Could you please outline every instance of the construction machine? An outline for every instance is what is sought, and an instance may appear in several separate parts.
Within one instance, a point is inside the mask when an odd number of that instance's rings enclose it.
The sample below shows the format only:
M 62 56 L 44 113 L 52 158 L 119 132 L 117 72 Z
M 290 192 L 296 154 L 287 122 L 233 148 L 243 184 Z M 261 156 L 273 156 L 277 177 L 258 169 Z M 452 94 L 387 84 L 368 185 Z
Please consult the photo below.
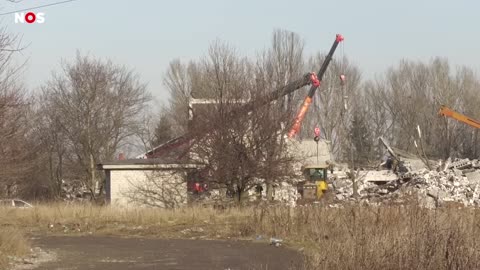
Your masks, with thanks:
M 475 128 L 479 128 L 480 130 L 480 121 L 475 120 L 467 116 L 457 112 L 447 107 L 442 105 L 439 111 L 439 115 L 446 117 L 449 117 L 456 120 L 466 124 Z
M 304 167 L 302 165 L 301 172 L 304 177 L 304 181 L 299 182 L 297 185 L 297 190 L 304 200 L 305 201 L 317 200 L 323 197 L 328 188 L 327 179 L 327 173 L 328 169 L 333 169 L 330 164 L 325 162 L 321 163 L 319 160 L 319 150 L 320 132 L 320 128 L 316 127 L 315 130 L 314 142 L 316 143 L 316 160 L 314 161 L 314 156 L 313 145 L 309 143 L 306 145 L 302 146 L 302 150 L 309 149 L 311 154 L 309 160 Z M 308 155 L 310 154 L 304 153 Z
M 310 105 L 312 102 L 314 95 L 316 91 L 319 87 L 321 83 L 328 66 L 332 59 L 334 53 L 340 42 L 344 40 L 344 36 L 337 34 L 334 42 L 321 67 L 318 73 L 319 74 L 311 73 L 310 77 L 312 84 L 308 93 L 296 117 L 293 125 L 288 134 L 288 137 L 291 138 L 299 132 L 302 122 Z M 341 78 L 346 78 L 342 73 Z
M 314 165 L 309 165 L 302 167 L 302 171 L 306 181 L 298 183 L 297 189 L 303 199 L 308 200 L 315 200 L 320 199 L 327 190 L 328 189 L 327 178 L 328 169 L 328 165 L 321 165 L 318 164 Z

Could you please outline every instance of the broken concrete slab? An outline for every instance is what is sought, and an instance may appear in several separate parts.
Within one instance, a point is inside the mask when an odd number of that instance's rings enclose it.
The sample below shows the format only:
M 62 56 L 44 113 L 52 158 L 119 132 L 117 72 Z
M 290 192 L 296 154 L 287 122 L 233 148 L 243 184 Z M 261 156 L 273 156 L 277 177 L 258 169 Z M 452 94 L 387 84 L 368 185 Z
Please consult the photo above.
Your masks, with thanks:
M 339 179 L 333 183 L 333 187 L 336 189 L 338 189 L 346 187 L 353 184 L 351 180 L 343 179 Z
M 457 169 L 461 170 L 462 169 L 466 169 L 472 167 L 472 162 L 470 160 L 466 159 L 461 159 L 463 160 L 458 160 L 454 162 L 453 162 L 447 167 L 450 169 Z
M 475 159 L 473 160 L 472 161 L 472 167 L 478 169 L 480 168 L 480 161 L 476 159 Z
M 468 168 L 470 169 L 466 169 L 462 170 L 462 172 L 464 175 L 468 173 L 474 172 L 477 170 L 474 168 Z
M 419 159 L 405 158 L 403 159 L 406 167 L 411 171 L 418 171 L 426 169 L 426 167 L 425 163 L 421 160 Z
M 455 175 L 459 177 L 463 175 L 463 172 L 461 170 L 454 168 L 453 171 Z
M 479 184 L 480 182 L 480 171 L 473 171 L 475 172 L 470 172 L 465 174 L 470 184 Z
M 444 191 L 439 188 L 435 187 L 431 187 L 427 192 L 427 196 L 428 195 L 438 200 L 444 200 L 447 196 L 448 194 Z
M 369 182 L 385 182 L 394 181 L 400 178 L 396 175 L 396 174 L 389 170 L 381 170 L 377 171 L 367 171 L 364 177 L 364 181 Z

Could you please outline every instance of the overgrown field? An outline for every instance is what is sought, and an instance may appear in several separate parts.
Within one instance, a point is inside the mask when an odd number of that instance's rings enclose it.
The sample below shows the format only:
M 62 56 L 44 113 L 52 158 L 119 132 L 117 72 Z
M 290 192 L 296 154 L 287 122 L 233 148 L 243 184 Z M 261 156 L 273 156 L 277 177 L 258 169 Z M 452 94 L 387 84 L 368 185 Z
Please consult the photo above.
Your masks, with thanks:
M 11 228 L 0 227 L 0 269 L 7 269 L 9 261 L 9 258 L 14 257 L 20 257 L 26 255 L 29 251 L 30 246 L 28 242 L 24 237 L 22 233 L 15 229 Z
M 118 209 L 109 207 L 87 206 L 68 206 L 57 204 L 21 210 L 0 208 L 1 228 L 21 228 L 26 231 L 36 233 L 85 234 L 102 234 L 183 238 L 214 239 L 253 239 L 260 235 L 267 240 L 271 237 L 283 238 L 287 246 L 303 250 L 307 256 L 307 269 L 480 269 L 480 210 L 471 208 L 440 208 L 436 210 L 429 210 L 414 206 L 385 206 L 381 207 L 351 206 L 340 208 L 314 207 L 298 207 L 294 209 L 277 206 L 265 206 L 219 210 L 208 208 L 188 208 L 176 210 L 142 209 Z M 4 251 L 6 244 L 15 242 L 10 239 L 17 236 L 7 231 L 0 235 L 0 250 Z

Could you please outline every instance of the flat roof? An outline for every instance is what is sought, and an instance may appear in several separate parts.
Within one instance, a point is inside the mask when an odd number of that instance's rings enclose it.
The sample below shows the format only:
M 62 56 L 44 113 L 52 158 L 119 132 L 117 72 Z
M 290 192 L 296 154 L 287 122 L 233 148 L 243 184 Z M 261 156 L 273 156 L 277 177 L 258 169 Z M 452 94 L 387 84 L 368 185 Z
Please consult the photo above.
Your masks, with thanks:
M 105 162 L 101 163 L 97 165 L 98 169 L 109 170 L 114 170 L 137 169 L 147 169 L 151 170 L 160 169 L 190 169 L 203 167 L 202 164 L 187 162 L 175 161 L 171 160 L 159 159 L 127 159 L 125 160 L 117 160 Z

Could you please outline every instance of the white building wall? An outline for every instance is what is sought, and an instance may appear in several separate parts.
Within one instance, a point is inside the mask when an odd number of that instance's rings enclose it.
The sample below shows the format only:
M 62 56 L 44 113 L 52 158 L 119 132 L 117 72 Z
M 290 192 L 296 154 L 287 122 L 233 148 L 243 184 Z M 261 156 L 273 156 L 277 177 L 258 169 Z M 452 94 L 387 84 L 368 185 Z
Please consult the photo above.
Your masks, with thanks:
M 302 165 L 314 165 L 326 164 L 327 161 L 331 161 L 332 157 L 330 151 L 329 146 L 324 140 L 320 140 L 318 143 L 313 140 L 309 140 L 297 141 L 292 140 L 289 146 L 289 150 L 295 153 L 296 157 L 301 161 Z M 318 160 L 317 157 L 317 149 L 318 151 Z
M 187 203 L 187 185 L 183 172 L 176 170 L 144 170 L 139 169 L 135 170 L 110 170 L 110 204 L 113 206 L 154 206 L 170 208 L 180 206 Z

